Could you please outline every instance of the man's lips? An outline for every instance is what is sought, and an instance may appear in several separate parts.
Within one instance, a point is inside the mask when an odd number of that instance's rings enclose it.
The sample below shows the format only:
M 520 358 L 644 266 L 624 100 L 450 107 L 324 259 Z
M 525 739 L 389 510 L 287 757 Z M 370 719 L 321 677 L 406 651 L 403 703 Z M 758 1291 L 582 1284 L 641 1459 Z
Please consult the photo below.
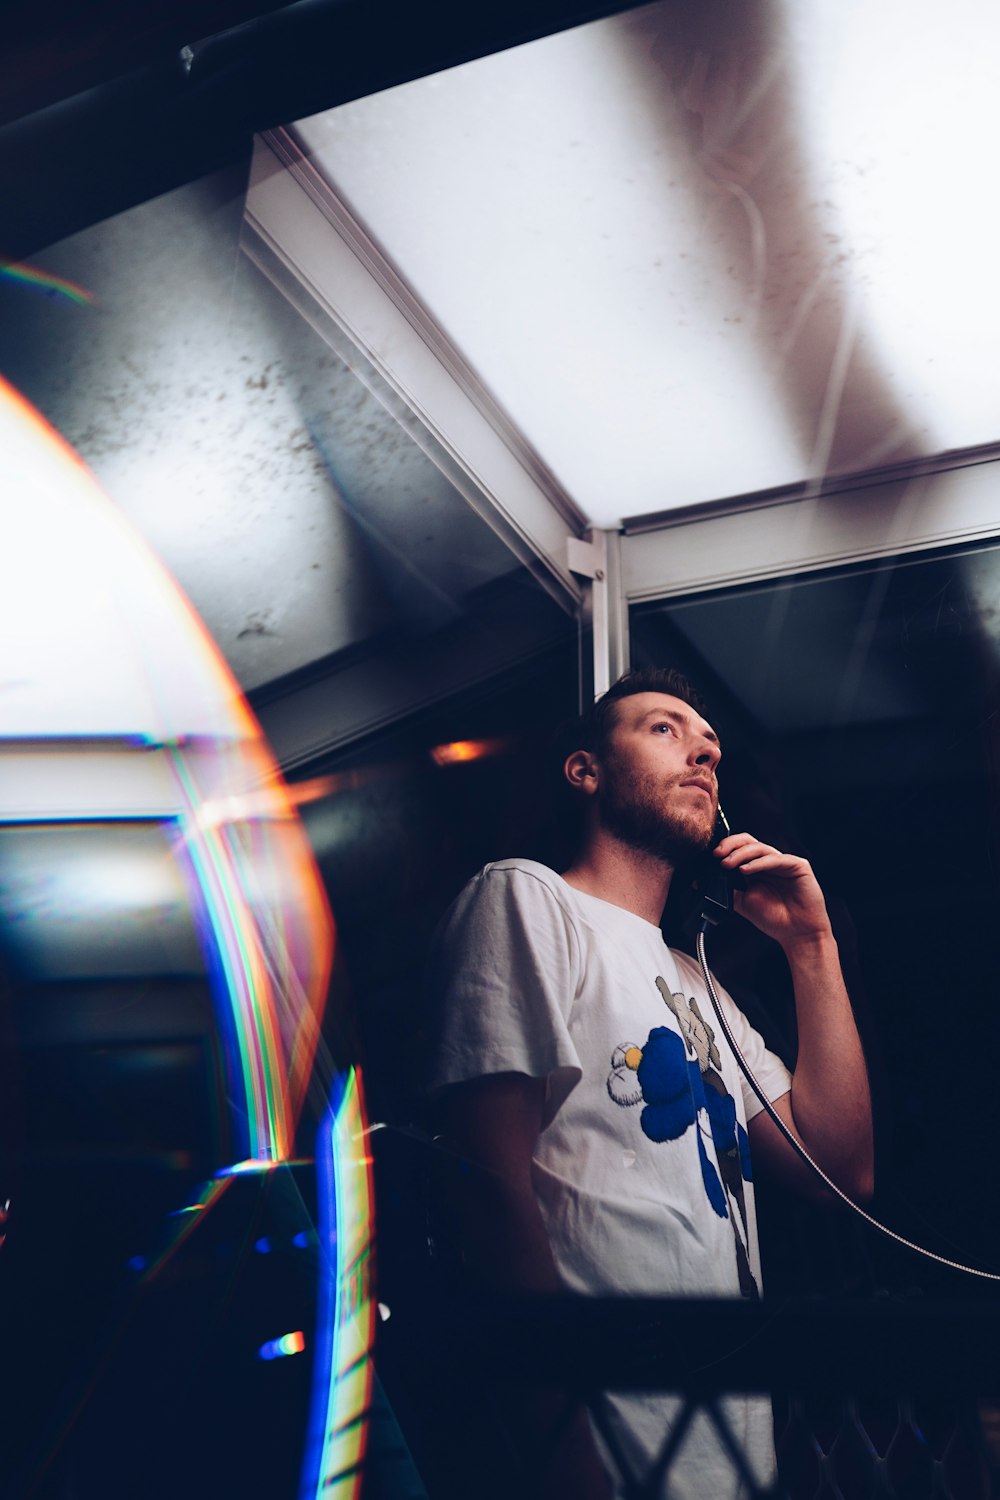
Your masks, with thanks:
M 681 787 L 690 787 L 705 793 L 710 799 L 714 801 L 715 791 L 713 785 L 700 780 L 689 780 L 681 783 Z

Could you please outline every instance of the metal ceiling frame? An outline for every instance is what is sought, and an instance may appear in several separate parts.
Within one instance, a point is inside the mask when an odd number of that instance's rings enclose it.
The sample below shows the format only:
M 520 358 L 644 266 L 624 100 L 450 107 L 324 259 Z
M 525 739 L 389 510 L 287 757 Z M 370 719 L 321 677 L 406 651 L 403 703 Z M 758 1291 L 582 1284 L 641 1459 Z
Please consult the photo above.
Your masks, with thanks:
M 291 130 L 281 129 L 256 138 L 246 202 L 244 250 L 260 264 L 264 255 L 275 257 L 304 292 L 309 303 L 368 360 L 379 378 L 372 391 L 385 402 L 385 385 L 399 399 L 389 408 L 477 512 L 564 607 L 575 614 L 583 603 L 584 589 L 568 565 L 567 544 L 585 533 L 588 521 L 439 327 L 330 183 L 316 170 Z
M 997 503 L 1000 458 L 976 455 L 949 454 L 901 468 L 890 477 L 854 476 L 840 487 L 800 486 L 798 493 L 772 497 L 747 497 L 724 508 L 673 520 L 662 517 L 654 527 L 642 522 L 622 536 L 622 587 L 627 604 L 707 591 L 739 583 L 817 571 L 912 552 L 933 550 L 1000 536 L 1000 508 Z
M 591 543 L 570 543 L 571 567 L 593 580 L 590 610 L 593 625 L 595 697 L 629 667 L 629 612 L 632 605 L 775 578 L 793 576 L 910 553 L 934 551 L 1000 536 L 1000 453 L 992 446 L 896 466 L 890 473 L 850 476 L 820 485 L 788 487 L 780 492 L 739 498 L 671 515 L 632 518 L 622 529 L 591 533 Z

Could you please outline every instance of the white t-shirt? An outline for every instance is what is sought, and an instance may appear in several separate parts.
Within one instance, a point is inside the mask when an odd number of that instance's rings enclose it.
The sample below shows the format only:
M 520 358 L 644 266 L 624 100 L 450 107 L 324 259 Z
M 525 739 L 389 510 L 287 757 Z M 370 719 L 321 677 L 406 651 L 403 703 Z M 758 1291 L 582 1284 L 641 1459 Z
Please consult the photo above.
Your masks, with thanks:
M 436 1088 L 501 1072 L 518 1072 L 547 1081 L 545 1123 L 532 1164 L 535 1190 L 560 1274 L 571 1290 L 600 1295 L 756 1296 L 761 1280 L 746 1124 L 762 1107 L 744 1080 L 715 1020 L 697 964 L 666 946 L 659 929 L 635 914 L 573 888 L 547 867 L 531 861 L 507 860 L 489 865 L 466 886 L 440 928 L 430 970 L 441 1021 L 429 1084 Z M 670 1471 L 670 1496 L 723 1500 L 740 1494 L 739 1480 L 706 1417 L 696 1418 Z M 660 1451 L 678 1400 L 656 1392 L 607 1396 L 628 1459 L 644 1473 Z M 774 1473 L 770 1406 L 766 1399 L 728 1398 L 724 1406 L 734 1434 L 763 1483 Z M 724 991 L 719 992 L 739 1047 L 771 1100 L 788 1091 L 791 1076 Z

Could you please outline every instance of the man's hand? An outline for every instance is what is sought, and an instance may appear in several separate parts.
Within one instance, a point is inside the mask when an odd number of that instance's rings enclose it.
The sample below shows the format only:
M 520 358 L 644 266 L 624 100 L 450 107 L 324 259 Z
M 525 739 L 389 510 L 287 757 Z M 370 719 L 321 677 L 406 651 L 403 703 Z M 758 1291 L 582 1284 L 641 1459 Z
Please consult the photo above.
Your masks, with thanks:
M 777 1101 L 778 1112 L 832 1179 L 856 1202 L 869 1198 L 873 1189 L 873 1159 L 870 1100 L 865 1064 L 822 891 L 807 859 L 783 853 L 743 832 L 723 838 L 714 851 L 724 869 L 745 876 L 747 888 L 734 892 L 734 909 L 782 946 L 791 969 L 799 1037 L 798 1055 L 790 1094 Z M 748 1127 L 753 1153 L 764 1158 L 791 1185 L 813 1192 L 811 1177 L 765 1112 L 754 1117 Z
M 803 858 L 784 853 L 755 839 L 748 832 L 726 836 L 712 851 L 725 870 L 745 876 L 747 888 L 734 892 L 734 909 L 763 932 L 777 941 L 787 953 L 790 947 L 805 942 L 827 939 L 831 936 L 831 927 L 823 895 L 809 862 Z

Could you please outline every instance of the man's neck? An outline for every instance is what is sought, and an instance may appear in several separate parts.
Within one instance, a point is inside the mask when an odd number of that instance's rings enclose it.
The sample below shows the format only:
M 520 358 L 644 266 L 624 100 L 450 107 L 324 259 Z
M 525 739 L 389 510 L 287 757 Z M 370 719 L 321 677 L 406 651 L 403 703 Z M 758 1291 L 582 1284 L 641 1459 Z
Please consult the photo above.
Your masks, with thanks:
M 673 867 L 662 859 L 624 844 L 600 829 L 586 844 L 562 878 L 574 888 L 632 912 L 654 925 L 659 925 L 673 874 Z

